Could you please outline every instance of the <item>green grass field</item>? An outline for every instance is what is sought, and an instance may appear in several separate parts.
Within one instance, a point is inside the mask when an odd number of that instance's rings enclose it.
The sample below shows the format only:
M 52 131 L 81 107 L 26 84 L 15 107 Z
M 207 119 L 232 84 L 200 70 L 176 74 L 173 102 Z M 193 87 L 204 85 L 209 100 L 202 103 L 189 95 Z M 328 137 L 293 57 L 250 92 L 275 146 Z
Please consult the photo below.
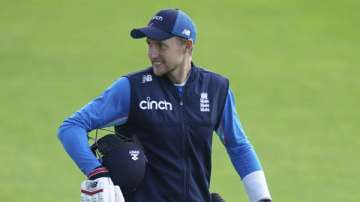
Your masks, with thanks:
M 1 91 L 0 130 L 2 137 L 0 141 L 1 162 L 0 183 L 0 201 L 23 202 L 68 202 L 79 201 L 79 186 L 84 177 L 64 151 L 56 136 L 58 126 L 64 119 L 100 93 L 116 79 L 127 72 L 138 70 L 148 65 L 145 42 L 129 38 L 129 31 L 134 27 L 143 26 L 158 9 L 166 7 L 179 7 L 188 12 L 196 22 L 198 30 L 198 40 L 194 54 L 195 62 L 230 78 L 232 88 L 236 96 L 238 113 L 250 139 L 255 147 L 264 167 L 274 202 L 316 202 L 320 201 L 335 202 L 360 202 L 359 184 L 360 122 L 360 68 L 360 55 L 359 1 L 353 0 L 333 1 L 295 1 L 231 0 L 221 1 L 147 1 L 143 3 L 126 1 L 47 1 L 43 0 L 15 1 L 3 0 L 0 7 L 0 87 Z M 248 201 L 240 180 L 233 168 L 221 143 L 215 137 L 213 155 L 213 171 L 211 189 L 221 193 L 228 202 Z

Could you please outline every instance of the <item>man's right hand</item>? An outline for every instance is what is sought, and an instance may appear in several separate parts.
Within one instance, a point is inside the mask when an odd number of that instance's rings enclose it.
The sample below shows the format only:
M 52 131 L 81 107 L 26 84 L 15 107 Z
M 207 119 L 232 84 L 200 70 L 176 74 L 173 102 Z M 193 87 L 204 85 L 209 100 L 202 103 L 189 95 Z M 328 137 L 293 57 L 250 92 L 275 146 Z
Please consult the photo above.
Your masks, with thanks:
M 115 186 L 109 177 L 103 177 L 93 180 L 86 180 L 81 183 L 81 202 L 125 202 L 124 198 L 120 189 L 119 186 Z
M 81 202 L 125 202 L 124 198 L 119 186 L 114 185 L 110 177 L 109 176 L 108 170 L 104 167 L 99 167 L 95 169 L 88 175 L 89 179 L 82 182 L 81 185 Z

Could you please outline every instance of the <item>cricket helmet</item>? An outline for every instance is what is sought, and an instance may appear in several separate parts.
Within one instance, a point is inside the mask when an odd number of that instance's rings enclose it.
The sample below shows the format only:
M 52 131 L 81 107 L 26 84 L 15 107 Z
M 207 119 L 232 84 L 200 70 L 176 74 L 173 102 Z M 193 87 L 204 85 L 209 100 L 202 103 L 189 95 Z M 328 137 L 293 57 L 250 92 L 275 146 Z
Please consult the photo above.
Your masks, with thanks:
M 109 135 L 104 136 L 98 140 L 91 146 L 91 150 L 100 157 L 99 159 L 104 167 L 108 169 L 112 180 L 115 185 L 119 185 L 122 191 L 125 194 L 133 192 L 139 186 L 145 175 L 146 165 L 146 158 L 142 147 L 139 141 L 134 137 L 131 138 L 124 136 L 112 134 L 107 134 Z

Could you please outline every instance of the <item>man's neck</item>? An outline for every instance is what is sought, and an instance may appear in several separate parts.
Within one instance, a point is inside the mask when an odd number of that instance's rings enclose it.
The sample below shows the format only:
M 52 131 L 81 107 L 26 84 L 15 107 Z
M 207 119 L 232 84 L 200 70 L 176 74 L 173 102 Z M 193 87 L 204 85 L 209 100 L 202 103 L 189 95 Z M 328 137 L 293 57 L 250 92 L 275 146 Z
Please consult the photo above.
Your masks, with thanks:
M 191 59 L 190 59 L 181 66 L 177 68 L 173 71 L 168 74 L 169 79 L 175 84 L 180 84 L 185 82 L 188 78 L 190 74 L 191 66 Z

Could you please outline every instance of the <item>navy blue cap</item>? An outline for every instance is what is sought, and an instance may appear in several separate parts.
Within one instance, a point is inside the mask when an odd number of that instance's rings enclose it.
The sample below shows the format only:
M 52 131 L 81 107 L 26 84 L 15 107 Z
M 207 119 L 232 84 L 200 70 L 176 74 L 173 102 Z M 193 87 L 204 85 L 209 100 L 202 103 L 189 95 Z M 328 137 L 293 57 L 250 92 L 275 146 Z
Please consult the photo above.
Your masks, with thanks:
M 133 38 L 137 39 L 140 38 L 147 37 L 154 40 L 160 41 L 168 39 L 172 37 L 176 36 L 190 40 L 192 40 L 194 44 L 196 40 L 196 27 L 191 18 L 184 12 L 179 9 L 164 9 L 166 10 L 161 10 L 156 14 L 152 17 L 150 21 L 146 27 L 138 28 L 133 29 L 130 34 Z

